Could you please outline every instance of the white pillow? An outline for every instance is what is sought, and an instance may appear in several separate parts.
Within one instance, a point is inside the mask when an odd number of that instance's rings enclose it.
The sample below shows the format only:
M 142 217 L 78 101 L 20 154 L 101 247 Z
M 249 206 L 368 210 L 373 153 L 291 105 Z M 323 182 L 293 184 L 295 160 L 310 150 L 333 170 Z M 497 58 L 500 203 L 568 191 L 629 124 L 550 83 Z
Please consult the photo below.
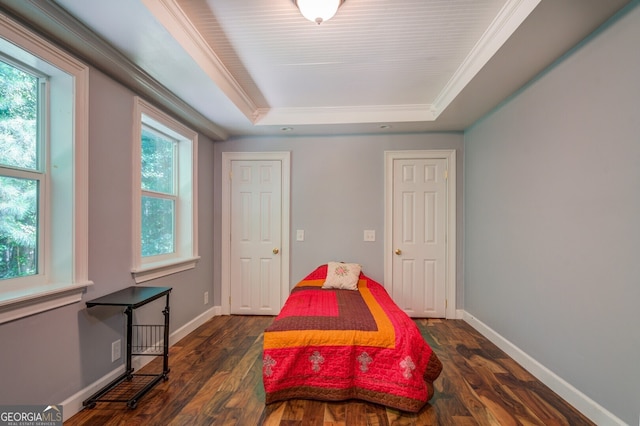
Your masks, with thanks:
M 327 276 L 322 288 L 329 288 L 353 290 L 357 290 L 358 283 L 361 270 L 361 265 L 353 263 L 329 262 L 327 270 Z

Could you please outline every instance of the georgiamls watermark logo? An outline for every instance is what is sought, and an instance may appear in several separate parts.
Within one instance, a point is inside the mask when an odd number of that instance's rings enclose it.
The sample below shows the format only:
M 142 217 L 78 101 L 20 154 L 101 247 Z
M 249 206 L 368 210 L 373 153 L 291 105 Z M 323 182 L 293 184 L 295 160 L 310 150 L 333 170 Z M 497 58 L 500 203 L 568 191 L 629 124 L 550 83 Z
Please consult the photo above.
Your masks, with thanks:
M 62 426 L 63 422 L 62 405 L 17 405 L 15 406 L 0 406 L 0 426 Z

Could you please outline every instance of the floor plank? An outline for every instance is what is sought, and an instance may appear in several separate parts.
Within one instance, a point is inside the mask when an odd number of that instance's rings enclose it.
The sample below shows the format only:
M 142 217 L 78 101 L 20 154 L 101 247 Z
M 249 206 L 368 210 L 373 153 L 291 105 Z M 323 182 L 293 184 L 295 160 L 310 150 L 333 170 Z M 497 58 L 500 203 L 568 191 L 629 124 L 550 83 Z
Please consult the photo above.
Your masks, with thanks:
M 137 408 L 128 410 L 124 403 L 98 402 L 95 408 L 81 411 L 66 422 L 68 426 L 83 425 L 199 425 L 334 426 L 369 425 L 373 426 L 472 425 L 594 425 L 573 408 L 465 322 L 457 320 L 416 319 L 423 336 L 443 362 L 443 372 L 436 381 L 434 398 L 418 413 L 407 413 L 360 401 L 332 402 L 293 400 L 265 406 L 262 379 L 262 332 L 272 322 L 272 317 L 250 316 L 223 316 L 214 318 L 171 347 L 169 361 L 171 369 L 168 382 L 161 382 L 139 401 Z M 161 366 L 159 357 L 139 372 L 158 371 Z

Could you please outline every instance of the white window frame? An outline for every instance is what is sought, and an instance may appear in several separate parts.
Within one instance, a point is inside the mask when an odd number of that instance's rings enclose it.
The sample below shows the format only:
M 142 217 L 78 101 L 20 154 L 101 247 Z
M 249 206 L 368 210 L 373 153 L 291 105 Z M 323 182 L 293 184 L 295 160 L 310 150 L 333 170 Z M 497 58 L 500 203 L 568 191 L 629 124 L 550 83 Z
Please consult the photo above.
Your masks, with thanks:
M 133 178 L 132 231 L 133 262 L 132 273 L 136 284 L 194 268 L 199 259 L 198 250 L 197 195 L 197 147 L 198 137 L 197 133 L 151 105 L 138 96 L 134 100 L 134 125 L 132 163 Z M 177 190 L 175 234 L 175 253 L 158 256 L 143 257 L 141 253 L 141 204 L 143 192 L 141 182 L 141 137 L 143 124 L 178 140 L 177 155 Z
M 162 137 L 166 140 L 170 140 L 173 144 L 173 180 L 172 185 L 174 191 L 170 193 L 158 192 L 141 188 L 141 198 L 146 197 L 172 201 L 174 204 L 174 218 L 173 245 L 175 251 L 177 249 L 178 239 L 177 224 L 179 220 L 179 215 L 178 207 L 180 202 L 179 187 L 179 175 L 180 145 L 181 142 L 170 135 L 160 131 L 158 125 L 148 124 L 149 118 L 143 115 L 142 131 L 145 127 L 149 133 L 150 132 Z M 143 263 L 156 263 L 159 261 L 169 260 L 175 256 L 175 252 L 160 254 L 146 258 L 147 262 L 143 259 Z M 184 145 L 181 153 L 185 154 Z
M 49 116 L 46 130 L 48 142 L 46 148 L 43 183 L 40 190 L 45 201 L 39 211 L 43 220 L 40 226 L 42 263 L 37 276 L 17 278 L 0 281 L 0 324 L 80 301 L 87 286 L 94 284 L 88 278 L 88 101 L 89 67 L 8 17 L 0 14 L 0 50 L 6 55 L 49 76 Z
M 4 53 L 0 56 L 0 60 L 38 79 L 38 108 L 37 138 L 35 148 L 37 152 L 35 168 L 23 168 L 0 164 L 0 175 L 4 177 L 36 181 L 38 185 L 38 191 L 37 202 L 38 206 L 37 229 L 37 265 L 35 274 L 0 280 L 0 288 L 3 293 L 15 292 L 22 293 L 26 289 L 46 285 L 50 274 L 48 269 L 50 265 L 46 249 L 50 234 L 48 226 L 50 214 L 49 199 L 50 188 L 49 183 L 49 166 L 48 162 L 49 142 L 48 124 L 49 120 L 49 82 L 46 76 L 38 70 L 32 70 L 15 60 L 14 55 L 22 53 L 14 51 L 12 56 L 8 56 Z M 3 47 L 11 53 L 12 48 Z M 48 69 L 53 72 L 58 71 Z

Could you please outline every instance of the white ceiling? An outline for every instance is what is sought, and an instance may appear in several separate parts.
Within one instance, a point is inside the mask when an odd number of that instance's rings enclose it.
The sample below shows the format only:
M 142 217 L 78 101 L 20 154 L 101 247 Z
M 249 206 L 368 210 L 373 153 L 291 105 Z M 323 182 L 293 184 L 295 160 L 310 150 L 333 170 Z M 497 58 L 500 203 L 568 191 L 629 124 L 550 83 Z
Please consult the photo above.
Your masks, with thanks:
M 303 19 L 292 0 L 58 0 L 54 1 L 168 90 L 217 125 L 216 138 L 223 139 L 233 135 L 284 135 L 464 130 L 530 80 L 625 5 L 629 0 L 346 0 L 334 18 L 319 26 Z M 23 0 L 9 0 L 18 10 Z

